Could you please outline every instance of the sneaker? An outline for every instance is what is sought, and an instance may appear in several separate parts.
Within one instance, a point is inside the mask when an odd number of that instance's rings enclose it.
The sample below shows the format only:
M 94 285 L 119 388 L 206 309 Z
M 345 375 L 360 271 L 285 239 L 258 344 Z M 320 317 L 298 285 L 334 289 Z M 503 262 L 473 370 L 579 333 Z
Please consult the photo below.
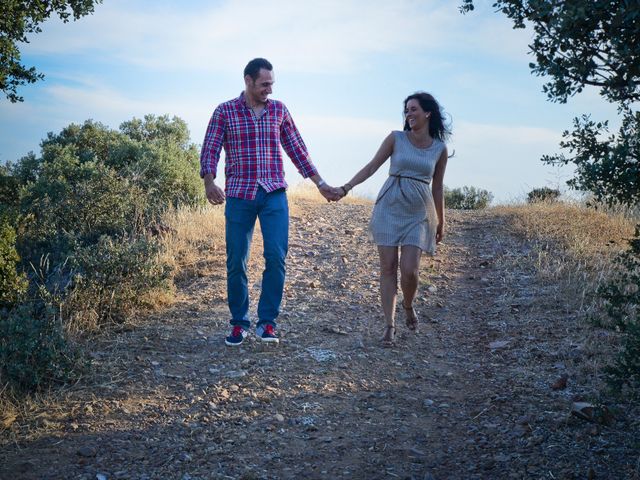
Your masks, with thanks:
M 247 331 L 239 325 L 234 326 L 230 335 L 225 338 L 225 344 L 229 346 L 237 346 L 241 344 L 247 335 Z
M 260 325 L 256 330 L 256 333 L 260 341 L 264 342 L 279 343 L 279 339 L 276 334 L 274 326 L 270 324 Z

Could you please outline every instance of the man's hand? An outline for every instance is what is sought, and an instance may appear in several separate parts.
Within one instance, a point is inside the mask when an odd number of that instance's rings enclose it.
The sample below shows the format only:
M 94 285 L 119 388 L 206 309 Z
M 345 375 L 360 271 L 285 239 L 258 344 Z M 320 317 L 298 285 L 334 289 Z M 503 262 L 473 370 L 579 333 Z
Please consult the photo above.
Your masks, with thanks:
M 223 190 L 215 184 L 214 178 L 212 174 L 207 174 L 204 179 L 205 188 L 205 192 L 207 199 L 211 204 L 216 205 L 222 204 L 225 200 L 225 194 Z
M 319 188 L 320 193 L 329 201 L 337 201 L 341 199 L 342 195 L 341 190 L 336 188 L 332 187 L 325 183 L 323 183 Z

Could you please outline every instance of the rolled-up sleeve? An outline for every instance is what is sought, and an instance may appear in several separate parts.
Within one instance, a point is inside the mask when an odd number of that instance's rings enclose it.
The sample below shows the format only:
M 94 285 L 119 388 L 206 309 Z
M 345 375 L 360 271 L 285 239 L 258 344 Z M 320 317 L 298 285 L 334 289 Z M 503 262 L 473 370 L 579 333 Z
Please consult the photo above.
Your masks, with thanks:
M 201 164 L 200 174 L 201 178 L 210 173 L 216 178 L 217 167 L 224 141 L 225 131 L 225 123 L 223 109 L 219 106 L 214 111 L 209 122 L 202 147 L 200 157 L 200 166 Z
M 290 158 L 300 174 L 304 178 L 310 177 L 318 173 L 309 156 L 307 148 L 289 112 L 285 106 L 284 111 L 284 117 L 281 126 L 281 143 L 285 151 Z

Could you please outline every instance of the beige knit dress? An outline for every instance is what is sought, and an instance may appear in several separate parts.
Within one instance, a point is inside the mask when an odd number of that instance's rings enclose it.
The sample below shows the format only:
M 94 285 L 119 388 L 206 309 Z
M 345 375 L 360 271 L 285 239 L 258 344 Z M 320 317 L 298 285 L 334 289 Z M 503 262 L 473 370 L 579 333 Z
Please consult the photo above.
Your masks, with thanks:
M 411 143 L 405 131 L 394 131 L 394 149 L 390 159 L 389 177 L 383 185 L 377 198 L 370 223 L 370 230 L 375 244 L 383 246 L 394 246 L 411 245 L 419 247 L 425 253 L 434 254 L 436 249 L 435 237 L 438 221 L 430 185 L 437 162 L 446 144 L 435 138 L 429 148 L 418 148 Z

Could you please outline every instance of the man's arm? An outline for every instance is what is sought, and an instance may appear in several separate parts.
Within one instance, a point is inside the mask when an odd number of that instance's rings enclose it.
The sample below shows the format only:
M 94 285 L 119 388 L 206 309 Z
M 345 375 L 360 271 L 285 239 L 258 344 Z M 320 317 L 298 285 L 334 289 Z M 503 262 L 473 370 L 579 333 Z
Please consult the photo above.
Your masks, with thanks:
M 217 166 L 219 161 L 225 134 L 225 120 L 220 106 L 215 109 L 212 115 L 207 128 L 200 155 L 200 166 L 201 164 L 200 175 L 202 179 L 208 174 L 213 174 L 214 179 L 216 176 Z
M 200 174 L 204 181 L 205 193 L 209 202 L 215 205 L 223 203 L 225 199 L 224 190 L 215 184 L 216 173 L 221 151 L 223 145 L 225 130 L 225 125 L 222 112 L 219 106 L 213 113 L 208 126 L 202 148 L 200 158 L 201 169 Z

